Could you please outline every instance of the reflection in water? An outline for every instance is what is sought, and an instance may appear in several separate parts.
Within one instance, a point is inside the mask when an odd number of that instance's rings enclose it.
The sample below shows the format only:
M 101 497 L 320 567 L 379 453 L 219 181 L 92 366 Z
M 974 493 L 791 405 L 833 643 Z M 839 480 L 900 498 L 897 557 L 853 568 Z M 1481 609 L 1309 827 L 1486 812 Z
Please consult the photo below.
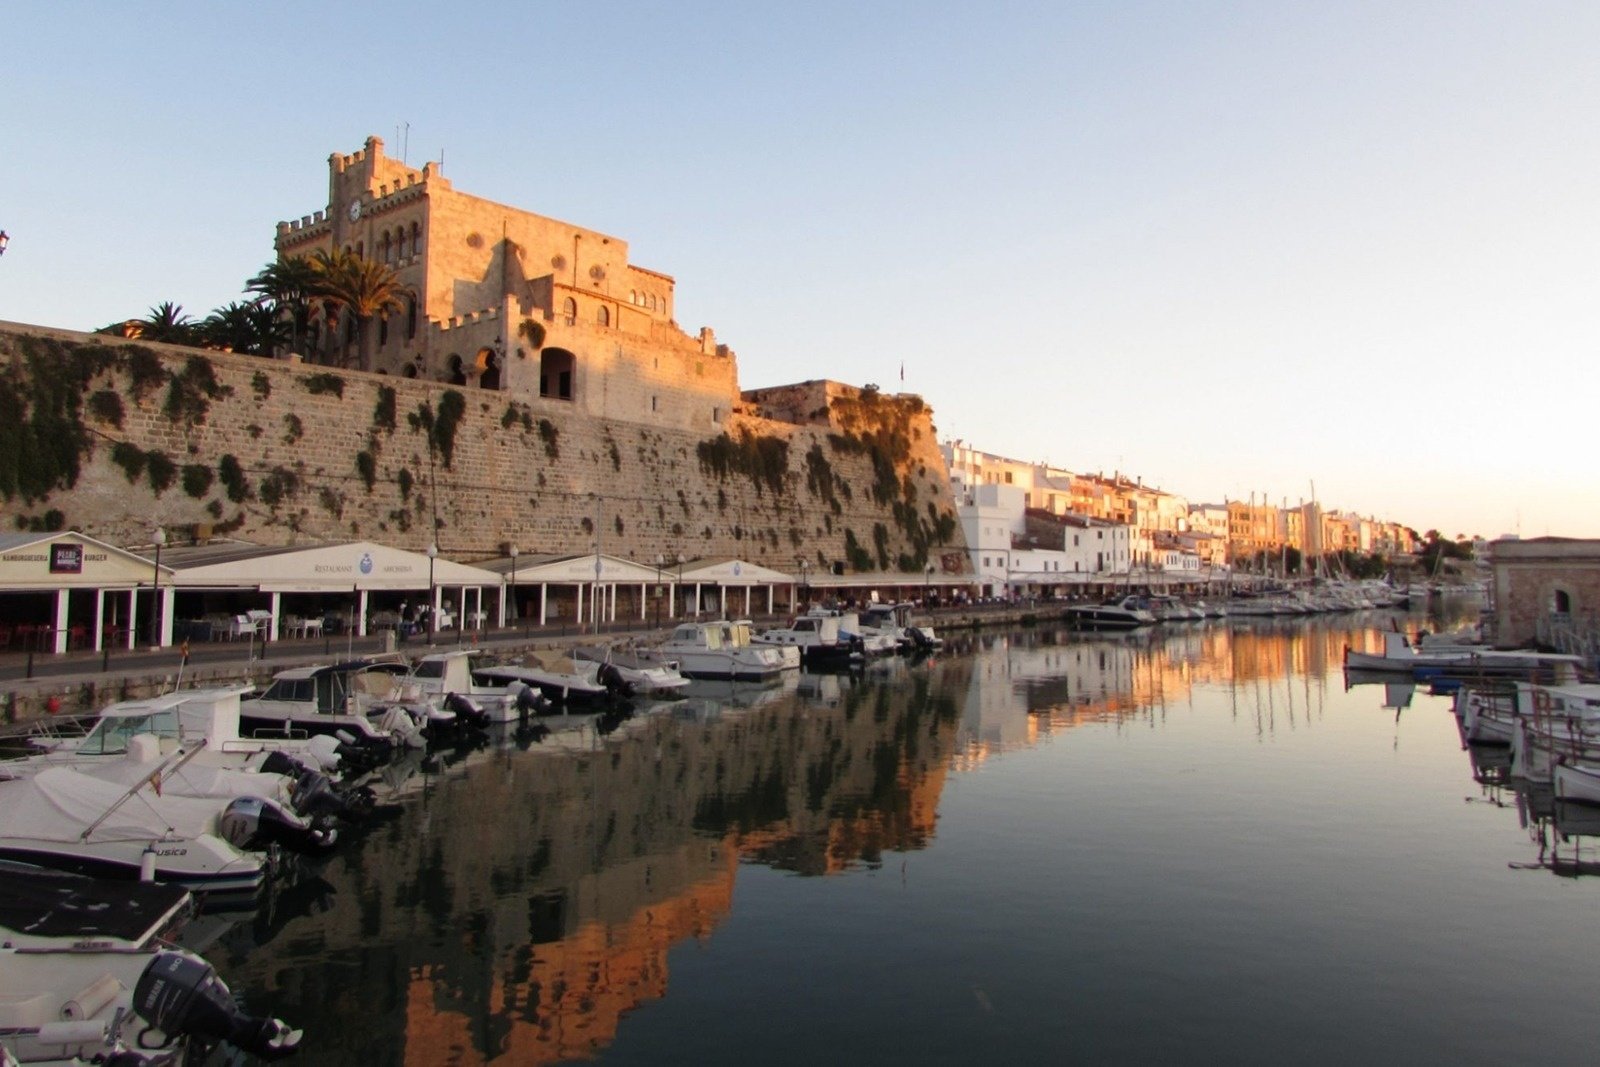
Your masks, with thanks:
M 254 927 L 235 929 L 216 958 L 230 985 L 250 991 L 253 1008 L 291 1013 L 313 1038 L 317 1063 L 550 1063 L 597 1056 L 615 1041 L 627 1013 L 669 994 L 669 950 L 710 936 L 730 919 L 742 867 L 752 864 L 801 876 L 872 873 L 892 854 L 929 849 L 950 778 L 1092 725 L 1114 734 L 1213 715 L 1257 750 L 1302 732 L 1322 730 L 1344 645 L 1364 643 L 1378 619 L 1308 625 L 1264 620 L 1246 625 L 1208 624 L 1129 635 L 1089 636 L 1046 629 L 956 636 L 942 655 L 928 662 L 885 661 L 860 674 L 806 674 L 750 693 L 702 694 L 614 721 L 550 720 L 540 731 L 504 734 L 484 748 L 424 756 L 388 772 L 382 790 L 398 812 L 287 893 Z M 1505 790 L 1488 754 L 1474 754 L 1473 772 L 1484 790 Z M 1377 687 L 1372 704 L 1397 711 L 1411 701 Z M 1531 832 L 1561 833 L 1556 817 L 1529 813 Z

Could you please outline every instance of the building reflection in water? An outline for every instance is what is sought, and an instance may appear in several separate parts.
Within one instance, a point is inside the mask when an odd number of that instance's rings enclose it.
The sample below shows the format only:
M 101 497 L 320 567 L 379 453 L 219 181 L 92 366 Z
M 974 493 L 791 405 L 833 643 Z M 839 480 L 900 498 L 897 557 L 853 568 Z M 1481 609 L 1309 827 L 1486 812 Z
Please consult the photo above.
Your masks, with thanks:
M 1236 715 L 1254 715 L 1265 733 L 1315 711 L 1315 691 L 1348 642 L 1365 638 L 1365 629 L 1197 625 L 1188 628 L 1100 639 L 1044 629 L 960 637 L 932 663 L 875 665 L 861 676 L 808 675 L 744 707 L 692 701 L 637 715 L 605 733 L 583 719 L 537 741 L 508 737 L 483 750 L 446 755 L 443 768 L 393 778 L 401 813 L 328 861 L 304 902 L 285 901 L 227 937 L 224 975 L 259 1007 L 294 1013 L 325 1062 L 548 1063 L 591 1057 L 613 1040 L 626 1013 L 667 994 L 669 950 L 712 934 L 730 913 L 740 864 L 755 863 L 809 877 L 878 866 L 887 853 L 920 849 L 931 843 L 946 776 L 1088 723 L 1134 724 L 1189 706 L 1197 687 L 1225 687 Z

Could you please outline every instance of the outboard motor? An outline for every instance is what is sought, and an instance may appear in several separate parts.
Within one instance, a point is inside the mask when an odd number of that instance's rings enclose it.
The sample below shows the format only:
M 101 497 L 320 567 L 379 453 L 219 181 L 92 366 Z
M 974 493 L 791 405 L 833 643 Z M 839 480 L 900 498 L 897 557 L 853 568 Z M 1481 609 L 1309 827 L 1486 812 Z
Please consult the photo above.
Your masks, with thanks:
M 445 697 L 444 706 L 455 714 L 458 725 L 481 729 L 488 725 L 488 715 L 486 709 L 476 701 L 462 694 L 450 693 Z
M 514 681 L 507 689 L 511 690 L 514 685 L 514 702 L 520 718 L 540 715 L 549 711 L 553 705 L 546 696 L 538 689 L 520 681 Z
M 294 787 L 290 791 L 294 801 L 294 811 L 314 823 L 321 819 L 343 819 L 347 822 L 357 822 L 371 812 L 372 789 L 338 789 L 325 774 L 319 774 L 315 771 L 307 771 L 294 780 Z
M 611 697 L 624 699 L 632 696 L 633 690 L 632 686 L 624 680 L 616 666 L 610 663 L 602 663 L 597 672 L 597 680 L 604 686 Z
M 276 843 L 298 851 L 321 850 L 332 846 L 337 838 L 337 830 L 327 824 L 325 819 L 307 820 L 272 801 L 257 797 L 239 797 L 230 802 L 219 818 L 219 832 L 229 843 L 242 850 L 257 850 Z
M 297 1052 L 303 1033 L 274 1018 L 249 1016 L 240 1010 L 234 997 L 211 965 L 200 959 L 178 952 L 162 951 L 148 964 L 135 983 L 133 1006 L 138 1015 L 167 1036 L 169 1042 L 185 1039 L 208 1050 L 224 1040 L 248 1054 L 267 1060 L 280 1059 Z

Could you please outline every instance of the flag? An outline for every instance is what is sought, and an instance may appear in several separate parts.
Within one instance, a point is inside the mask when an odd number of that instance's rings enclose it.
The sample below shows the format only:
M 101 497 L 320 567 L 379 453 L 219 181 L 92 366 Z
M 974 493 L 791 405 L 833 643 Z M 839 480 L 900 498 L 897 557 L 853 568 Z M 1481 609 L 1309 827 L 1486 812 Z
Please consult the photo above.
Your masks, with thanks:
M 903 359 L 900 368 L 900 381 L 903 382 L 905 378 L 905 367 Z
M 148 780 L 149 784 L 151 785 L 157 796 L 161 796 L 161 771 L 159 770 L 152 774 Z

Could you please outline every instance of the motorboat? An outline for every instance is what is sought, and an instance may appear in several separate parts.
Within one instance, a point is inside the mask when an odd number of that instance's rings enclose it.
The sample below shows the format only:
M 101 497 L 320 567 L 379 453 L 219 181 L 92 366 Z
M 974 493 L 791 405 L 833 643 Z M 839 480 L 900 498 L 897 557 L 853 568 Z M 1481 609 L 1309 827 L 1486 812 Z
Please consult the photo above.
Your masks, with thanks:
M 513 681 L 533 687 L 555 708 L 565 711 L 597 711 L 609 708 L 625 700 L 628 694 L 619 672 L 598 662 L 579 660 L 565 650 L 534 650 L 527 654 L 522 663 L 474 667 L 471 675 L 478 684 L 506 686 Z
M 302 1033 L 277 1019 L 246 1015 L 210 965 L 193 953 L 171 947 L 171 940 L 188 921 L 195 904 L 190 892 L 178 886 L 115 883 L 15 866 L 0 868 L 0 1059 L 7 1064 L 108 1064 L 131 1067 L 203 1062 L 222 1041 L 263 1060 L 274 1060 L 295 1052 Z
M 458 717 L 481 725 L 518 721 L 528 710 L 518 705 L 517 692 L 502 685 L 485 685 L 472 677 L 472 659 L 482 652 L 478 649 L 465 649 L 426 654 L 418 660 L 404 680 L 410 692 L 441 703 Z
M 642 655 L 636 649 L 615 645 L 592 646 L 580 645 L 572 649 L 574 658 L 612 667 L 635 696 L 658 699 L 680 696 L 689 683 L 673 661 L 662 661 Z
M 751 636 L 754 644 L 794 650 L 799 661 L 810 665 L 839 664 L 864 659 L 864 642 L 858 639 L 853 640 L 842 632 L 840 617 L 829 615 L 807 614 L 794 617 L 786 627 L 772 627 Z
M 1067 606 L 1062 613 L 1065 623 L 1082 629 L 1095 630 L 1129 630 L 1151 625 L 1157 621 L 1156 616 L 1144 606 L 1141 598 L 1130 595 L 1116 601 L 1098 604 L 1076 604 Z
M 130 790 L 65 767 L 51 767 L 27 778 L 0 782 L 0 810 L 6 813 L 0 832 L 0 859 L 102 877 L 163 881 L 220 892 L 252 892 L 262 887 L 268 871 L 265 856 L 241 849 L 256 836 L 265 804 L 231 801 L 226 806 L 215 800 L 156 795 L 147 784 Z M 298 833 L 309 829 L 309 823 L 296 819 L 284 824 Z M 285 814 L 272 807 L 272 816 Z
M 676 661 L 682 674 L 689 679 L 729 679 L 737 681 L 766 681 L 774 678 L 785 670 L 782 657 L 776 650 L 762 647 L 754 642 L 748 632 L 719 620 L 680 623 L 652 653 L 657 656 Z
M 278 673 L 264 692 L 240 700 L 240 731 L 246 738 L 307 737 L 323 734 L 336 736 L 354 748 L 389 753 L 400 747 L 420 747 L 425 744 L 424 732 L 453 729 L 455 713 L 434 705 L 420 693 L 406 694 L 399 681 L 408 671 L 406 664 L 389 661 L 357 660 L 344 663 L 293 668 Z
M 943 641 L 936 637 L 931 627 L 915 625 L 911 620 L 912 604 L 902 602 L 893 604 L 877 603 L 869 604 L 861 614 L 862 626 L 870 631 L 875 630 L 892 638 L 901 652 L 927 652 L 942 647 Z
M 57 732 L 29 736 L 29 754 L 0 762 L 0 778 L 22 777 L 50 766 L 70 766 L 83 770 L 99 763 L 116 763 L 126 758 L 135 737 L 154 738 L 163 756 L 199 748 L 188 766 L 244 771 L 260 769 L 274 753 L 281 753 L 305 767 L 330 772 L 339 769 L 342 759 L 358 755 L 331 735 L 308 738 L 279 737 L 248 739 L 239 736 L 241 687 L 176 691 L 149 698 L 116 702 L 105 707 L 92 720 L 88 731 L 71 736 Z

